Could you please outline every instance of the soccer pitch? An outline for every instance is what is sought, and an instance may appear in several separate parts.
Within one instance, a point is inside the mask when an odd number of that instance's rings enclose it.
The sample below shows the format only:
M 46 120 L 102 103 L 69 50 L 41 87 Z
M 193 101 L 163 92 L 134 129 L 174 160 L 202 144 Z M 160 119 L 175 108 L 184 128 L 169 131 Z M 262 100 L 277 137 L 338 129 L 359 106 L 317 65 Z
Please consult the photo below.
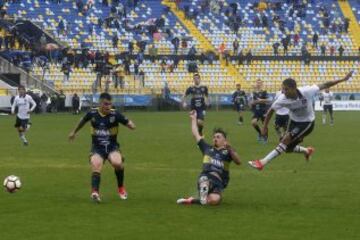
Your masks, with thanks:
M 28 135 L 30 146 L 22 146 L 13 125 L 15 120 L 14 116 L 0 116 L 0 179 L 12 174 L 21 177 L 23 188 L 13 195 L 0 190 L 0 240 L 15 239 L 70 239 L 222 239 L 266 240 L 319 239 L 360 239 L 360 185 L 359 132 L 360 112 L 335 112 L 335 126 L 322 126 L 319 113 L 314 132 L 305 140 L 304 146 L 313 145 L 317 150 L 308 164 L 300 154 L 285 154 L 274 160 L 261 173 L 247 166 L 247 161 L 262 157 L 277 144 L 274 130 L 270 128 L 270 139 L 267 145 L 257 143 L 255 131 L 250 127 L 250 113 L 245 114 L 245 126 L 237 126 L 236 112 L 209 112 L 206 118 L 205 134 L 207 141 L 211 141 L 211 129 L 219 126 L 228 131 L 231 144 L 239 153 L 243 164 L 239 167 L 232 163 L 230 170 L 230 183 L 223 196 L 223 202 L 219 207 L 185 206 L 176 205 L 177 198 L 196 194 L 196 181 L 201 169 L 202 156 L 191 135 L 189 118 L 186 112 L 124 112 L 138 126 L 134 132 L 120 126 L 118 139 L 126 159 L 125 180 L 130 199 L 123 201 L 117 197 L 115 176 L 108 162 L 104 167 L 100 189 L 103 202 L 95 205 L 90 199 L 90 168 L 88 162 L 90 139 L 89 125 L 85 126 L 74 143 L 68 143 L 67 135 L 81 117 L 68 114 L 32 115 L 33 125 Z

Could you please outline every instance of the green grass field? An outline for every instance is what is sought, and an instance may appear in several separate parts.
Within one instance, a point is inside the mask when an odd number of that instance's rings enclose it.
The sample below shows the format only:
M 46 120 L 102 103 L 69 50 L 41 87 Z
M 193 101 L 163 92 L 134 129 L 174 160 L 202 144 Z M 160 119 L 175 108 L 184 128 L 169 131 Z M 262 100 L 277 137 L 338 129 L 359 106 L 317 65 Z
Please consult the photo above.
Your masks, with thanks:
M 126 157 L 125 181 L 130 195 L 126 202 L 117 197 L 115 177 L 112 168 L 107 164 L 102 175 L 101 191 L 103 202 L 97 205 L 90 201 L 90 170 L 88 162 L 90 139 L 88 125 L 83 129 L 74 143 L 67 142 L 67 135 L 81 117 L 65 114 L 32 116 L 33 126 L 28 135 L 30 147 L 23 147 L 13 126 L 15 117 L 0 116 L 0 179 L 12 173 L 21 177 L 23 188 L 13 195 L 0 190 L 0 239 L 53 239 L 172 239 L 242 239 L 246 240 L 339 239 L 360 239 L 360 184 L 359 131 L 360 113 L 335 113 L 335 127 L 324 126 L 318 121 L 314 132 L 303 145 L 312 145 L 317 149 L 311 162 L 306 163 L 302 155 L 288 154 L 275 159 L 262 173 L 249 168 L 246 161 L 261 157 L 276 145 L 275 132 L 271 129 L 270 142 L 266 145 L 257 143 L 254 130 L 249 127 L 249 114 L 245 115 L 247 123 L 244 127 L 236 125 L 236 112 L 210 112 L 207 117 L 206 138 L 211 141 L 211 128 L 222 125 L 229 133 L 229 139 L 241 156 L 243 164 L 239 167 L 231 165 L 231 181 L 223 196 L 223 203 L 220 207 L 179 206 L 175 203 L 177 198 L 196 194 L 196 180 L 201 168 L 201 155 L 191 135 L 189 118 L 185 112 L 164 113 L 146 112 L 129 112 L 125 114 L 138 124 L 135 132 L 122 127 L 119 136 L 122 150 Z

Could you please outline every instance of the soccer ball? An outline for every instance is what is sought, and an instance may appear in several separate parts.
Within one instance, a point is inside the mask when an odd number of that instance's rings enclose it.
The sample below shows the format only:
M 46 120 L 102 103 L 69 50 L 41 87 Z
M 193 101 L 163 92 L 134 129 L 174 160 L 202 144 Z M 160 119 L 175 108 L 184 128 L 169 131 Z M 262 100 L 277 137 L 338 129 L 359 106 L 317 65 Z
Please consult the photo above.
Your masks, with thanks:
M 22 184 L 21 183 L 20 178 L 14 175 L 7 176 L 4 180 L 3 184 L 7 192 L 8 191 L 9 193 L 13 193 L 20 189 Z

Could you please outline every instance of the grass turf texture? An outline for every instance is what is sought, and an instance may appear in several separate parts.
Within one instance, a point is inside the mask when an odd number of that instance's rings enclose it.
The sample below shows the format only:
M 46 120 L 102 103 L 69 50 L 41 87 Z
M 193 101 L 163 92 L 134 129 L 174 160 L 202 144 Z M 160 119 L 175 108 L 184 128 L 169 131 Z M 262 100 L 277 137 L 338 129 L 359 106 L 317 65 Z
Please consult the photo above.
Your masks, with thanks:
M 245 116 L 246 126 L 236 126 L 236 112 L 208 112 L 205 129 L 206 139 L 211 141 L 211 128 L 222 125 L 229 133 L 229 139 L 242 158 L 242 166 L 231 165 L 231 181 L 223 196 L 221 207 L 179 206 L 175 204 L 177 198 L 196 194 L 196 180 L 201 168 L 201 155 L 190 133 L 190 120 L 185 112 L 165 113 L 143 112 L 128 112 L 128 116 L 137 123 L 137 130 L 133 132 L 122 127 L 118 137 L 126 159 L 125 182 L 129 192 L 129 200 L 121 201 L 116 194 L 116 184 L 113 170 L 107 163 L 103 171 L 101 187 L 103 203 L 96 205 L 89 200 L 90 171 L 88 161 L 90 143 L 89 126 L 85 126 L 74 143 L 67 142 L 67 135 L 81 117 L 66 114 L 36 115 L 32 117 L 33 126 L 28 135 L 30 147 L 23 147 L 13 127 L 14 117 L 0 116 L 0 178 L 13 174 L 21 177 L 23 188 L 15 195 L 0 191 L 0 239 L 161 239 L 278 239 L 325 239 L 360 239 L 358 228 L 360 224 L 360 200 L 359 147 L 360 143 L 358 128 L 360 113 L 335 113 L 335 127 L 322 126 L 319 118 L 313 134 L 307 138 L 304 145 L 312 145 L 317 148 L 312 161 L 307 164 L 301 154 L 288 154 L 275 159 L 262 173 L 249 168 L 246 161 L 262 157 L 276 145 L 275 132 L 271 128 L 270 141 L 267 145 L 257 143 L 255 131 L 250 127 L 250 113 Z

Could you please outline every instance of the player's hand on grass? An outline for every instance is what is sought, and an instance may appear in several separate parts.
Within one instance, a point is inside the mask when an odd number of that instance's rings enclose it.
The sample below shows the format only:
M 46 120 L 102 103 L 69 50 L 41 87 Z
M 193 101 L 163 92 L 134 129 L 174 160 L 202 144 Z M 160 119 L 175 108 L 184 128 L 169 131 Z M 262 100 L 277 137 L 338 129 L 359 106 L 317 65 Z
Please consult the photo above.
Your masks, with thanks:
M 353 70 L 349 72 L 343 79 L 345 81 L 349 80 L 352 76 L 354 72 Z
M 70 142 L 74 141 L 74 140 L 76 136 L 77 135 L 73 132 L 71 132 L 68 137 L 68 138 Z

